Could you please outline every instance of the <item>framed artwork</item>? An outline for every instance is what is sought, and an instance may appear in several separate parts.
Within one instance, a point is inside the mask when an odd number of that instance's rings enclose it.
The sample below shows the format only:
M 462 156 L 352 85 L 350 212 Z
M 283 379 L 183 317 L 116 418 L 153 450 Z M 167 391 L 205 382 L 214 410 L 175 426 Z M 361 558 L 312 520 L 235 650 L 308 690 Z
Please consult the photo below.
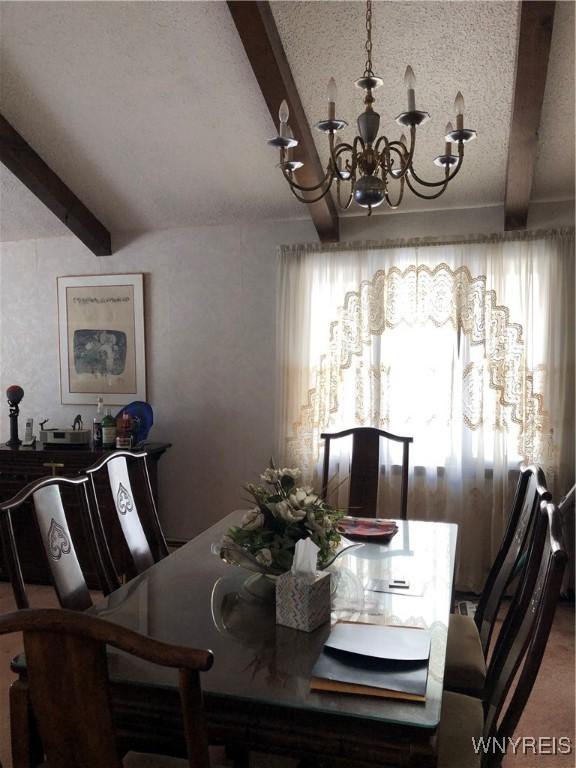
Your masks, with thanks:
M 58 301 L 61 401 L 65 404 L 95 404 L 97 397 L 101 394 L 105 405 L 124 405 L 136 400 L 146 400 L 146 384 L 143 285 L 143 274 L 116 274 L 112 275 L 90 275 L 57 277 Z

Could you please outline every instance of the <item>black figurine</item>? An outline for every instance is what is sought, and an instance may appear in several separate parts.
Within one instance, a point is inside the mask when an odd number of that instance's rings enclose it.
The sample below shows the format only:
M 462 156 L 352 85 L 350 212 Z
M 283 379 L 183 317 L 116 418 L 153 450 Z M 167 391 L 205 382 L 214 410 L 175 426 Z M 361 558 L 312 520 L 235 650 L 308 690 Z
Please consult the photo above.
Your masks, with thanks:
M 16 448 L 20 446 L 21 442 L 18 436 L 18 426 L 19 404 L 23 398 L 24 394 L 24 390 L 19 385 L 12 385 L 7 388 L 6 392 L 7 400 L 9 405 L 10 433 L 10 440 L 5 444 L 11 448 Z

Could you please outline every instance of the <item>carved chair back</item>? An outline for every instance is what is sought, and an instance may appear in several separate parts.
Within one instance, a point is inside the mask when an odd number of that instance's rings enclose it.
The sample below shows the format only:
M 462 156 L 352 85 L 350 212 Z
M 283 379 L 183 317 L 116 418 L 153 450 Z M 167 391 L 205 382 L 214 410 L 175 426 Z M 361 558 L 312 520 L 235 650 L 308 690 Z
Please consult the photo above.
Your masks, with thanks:
M 534 521 L 542 502 L 551 500 L 551 494 L 547 491 L 545 477 L 541 468 L 534 465 L 528 466 L 522 465 L 512 508 L 507 527 L 498 555 L 491 569 L 479 602 L 475 617 L 475 622 L 479 632 L 484 653 L 487 657 L 497 616 L 505 593 L 514 578 L 518 578 L 518 584 L 527 561 L 527 554 L 534 529 Z
M 29 604 L 13 524 L 13 514 L 23 514 L 31 501 L 55 589 L 60 603 L 63 607 L 74 610 L 83 610 L 93 604 L 75 549 L 62 496 L 63 491 L 76 494 L 86 535 L 90 548 L 92 557 L 104 591 L 109 590 L 100 550 L 94 534 L 88 494 L 89 481 L 87 475 L 74 478 L 56 477 L 41 478 L 27 485 L 11 499 L 0 503 L 0 527 L 5 562 L 12 584 L 18 608 L 28 608 Z
M 543 501 L 538 509 L 526 567 L 518 599 L 507 616 L 501 632 L 502 641 L 494 651 L 487 677 L 484 704 L 485 716 L 484 737 L 496 737 L 500 743 L 513 735 L 537 676 L 550 632 L 560 592 L 562 580 L 567 558 L 562 539 L 560 516 L 556 507 L 551 502 Z M 483 755 L 482 768 L 498 768 L 504 756 L 496 751 Z
M 180 669 L 180 693 L 190 768 L 210 768 L 199 672 L 210 669 L 213 661 L 212 652 L 165 644 L 90 615 L 57 609 L 21 610 L 0 617 L 0 634 L 22 631 L 31 699 L 48 765 L 62 768 L 121 768 L 122 764 L 118 755 L 111 711 L 106 649 L 108 645 L 155 664 Z
M 160 523 L 149 475 L 146 452 L 134 452 L 119 450 L 107 456 L 85 471 L 90 480 L 94 499 L 93 512 L 93 523 L 101 550 L 104 554 L 105 564 L 110 579 L 119 587 L 120 579 L 109 550 L 102 512 L 105 494 L 111 495 L 114 508 L 137 574 L 141 573 L 168 554 L 168 548 Z M 107 475 L 107 483 L 102 483 L 102 475 Z
M 371 427 L 361 427 L 344 430 L 337 433 L 322 433 L 321 438 L 325 440 L 322 486 L 322 496 L 326 498 L 329 480 L 330 450 L 331 441 L 353 435 L 350 477 L 349 514 L 361 517 L 376 517 L 377 510 L 378 485 L 380 473 L 380 437 L 403 444 L 400 507 L 400 516 L 403 520 L 407 519 L 408 475 L 409 465 L 409 446 L 413 441 L 413 437 L 404 437 Z

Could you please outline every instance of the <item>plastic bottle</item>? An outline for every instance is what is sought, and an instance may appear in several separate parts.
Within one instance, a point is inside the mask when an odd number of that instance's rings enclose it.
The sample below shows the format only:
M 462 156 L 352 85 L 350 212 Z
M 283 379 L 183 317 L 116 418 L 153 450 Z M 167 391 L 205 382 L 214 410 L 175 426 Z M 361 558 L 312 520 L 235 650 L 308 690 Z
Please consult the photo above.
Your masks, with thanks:
M 116 420 L 111 414 L 111 409 L 107 407 L 106 413 L 102 421 L 102 447 L 105 449 L 114 449 L 116 441 Z
M 97 410 L 96 415 L 93 420 L 92 432 L 93 446 L 95 448 L 102 448 L 102 429 L 103 407 L 103 399 L 100 395 L 97 399 Z

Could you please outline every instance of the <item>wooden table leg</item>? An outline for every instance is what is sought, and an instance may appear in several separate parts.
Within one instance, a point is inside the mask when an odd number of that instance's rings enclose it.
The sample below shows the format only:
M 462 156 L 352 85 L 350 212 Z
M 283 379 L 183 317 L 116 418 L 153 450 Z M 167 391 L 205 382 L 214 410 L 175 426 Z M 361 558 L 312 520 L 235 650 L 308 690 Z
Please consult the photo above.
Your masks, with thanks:
M 43 762 L 43 750 L 30 703 L 27 683 L 21 679 L 13 682 L 9 690 L 11 734 L 11 744 L 13 768 L 35 768 Z

